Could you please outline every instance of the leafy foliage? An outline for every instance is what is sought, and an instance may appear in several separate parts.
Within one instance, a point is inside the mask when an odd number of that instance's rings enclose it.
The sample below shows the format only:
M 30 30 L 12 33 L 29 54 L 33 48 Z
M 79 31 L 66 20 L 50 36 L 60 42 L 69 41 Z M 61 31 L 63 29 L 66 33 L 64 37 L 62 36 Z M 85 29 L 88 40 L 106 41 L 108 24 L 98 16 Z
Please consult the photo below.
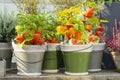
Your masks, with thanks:
M 75 42 L 75 38 L 77 43 L 78 44 L 85 44 L 93 42 L 94 43 L 98 43 L 102 34 L 103 29 L 104 28 L 100 25 L 101 21 L 105 21 L 107 20 L 100 20 L 100 16 L 99 13 L 102 9 L 102 6 L 99 5 L 94 2 L 83 2 L 85 3 L 80 3 L 76 5 L 62 11 L 58 12 L 58 21 L 61 25 L 61 29 L 60 27 L 57 31 L 58 36 L 59 35 L 64 35 L 67 41 L 71 41 L 69 40 L 74 39 L 74 44 Z M 61 34 L 61 30 L 63 33 L 65 34 Z
M 46 24 L 43 28 L 43 34 L 44 38 L 48 41 L 49 40 L 56 39 L 54 40 L 58 41 L 58 37 L 60 37 L 56 35 L 56 31 L 57 33 L 56 28 L 58 25 L 59 25 L 57 21 L 57 15 L 56 17 L 55 13 L 51 12 L 50 13 L 46 13 Z
M 17 19 L 14 13 L 15 12 L 8 13 L 6 9 L 6 7 L 3 12 L 1 10 L 0 15 L 0 42 L 7 42 L 11 41 L 11 40 L 15 35 L 15 25 L 17 21 Z
M 34 40 L 34 34 L 37 32 L 42 31 L 43 28 L 46 24 L 46 20 L 44 15 L 41 14 L 43 13 L 39 14 L 25 14 L 27 15 L 22 14 L 18 15 L 18 22 L 16 27 L 15 28 L 17 33 L 17 37 L 19 37 L 23 36 L 23 41 L 19 43 L 22 44 L 21 46 L 24 44 L 30 44 L 30 42 L 33 38 Z

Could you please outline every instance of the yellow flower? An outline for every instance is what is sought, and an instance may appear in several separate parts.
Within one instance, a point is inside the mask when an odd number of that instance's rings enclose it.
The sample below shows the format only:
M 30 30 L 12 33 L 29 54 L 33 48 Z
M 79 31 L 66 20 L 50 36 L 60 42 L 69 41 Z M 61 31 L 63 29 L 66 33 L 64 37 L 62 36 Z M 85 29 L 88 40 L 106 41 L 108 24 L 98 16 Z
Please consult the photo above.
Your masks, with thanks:
M 56 28 L 57 32 L 56 34 L 59 35 L 64 35 L 66 32 L 67 28 L 64 26 L 59 26 Z

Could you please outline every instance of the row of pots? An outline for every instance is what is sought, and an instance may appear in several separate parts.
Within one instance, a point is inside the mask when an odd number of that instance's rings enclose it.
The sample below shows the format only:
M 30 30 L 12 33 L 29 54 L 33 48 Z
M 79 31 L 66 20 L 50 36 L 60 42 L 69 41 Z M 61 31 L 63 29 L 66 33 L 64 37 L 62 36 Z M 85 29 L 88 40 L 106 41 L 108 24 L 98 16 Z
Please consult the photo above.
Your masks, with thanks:
M 13 42 L 12 41 L 12 45 L 14 50 L 15 55 L 14 53 L 15 58 L 16 56 L 17 63 L 17 67 L 18 71 L 17 74 L 20 75 L 41 75 L 41 72 L 52 73 L 57 73 L 61 67 L 65 69 L 65 74 L 72 75 L 84 75 L 89 73 L 87 72 L 92 72 L 101 71 L 101 61 L 104 48 L 105 44 L 105 43 L 96 44 L 92 45 L 93 44 L 85 45 L 73 45 L 61 44 L 63 45 L 57 44 L 49 44 L 40 46 L 38 45 L 26 45 L 24 49 L 18 47 L 18 45 Z

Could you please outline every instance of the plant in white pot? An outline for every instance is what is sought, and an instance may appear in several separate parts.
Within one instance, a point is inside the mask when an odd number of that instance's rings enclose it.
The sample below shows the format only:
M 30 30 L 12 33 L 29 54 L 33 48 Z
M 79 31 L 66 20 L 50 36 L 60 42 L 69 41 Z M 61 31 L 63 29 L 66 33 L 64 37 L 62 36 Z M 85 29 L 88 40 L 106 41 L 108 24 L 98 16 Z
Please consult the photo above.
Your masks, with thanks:
M 45 23 L 46 24 L 45 22 L 44 24 L 45 19 L 42 13 L 38 14 L 22 14 L 18 15 L 18 21 L 16 27 L 15 27 L 17 34 L 15 37 L 15 39 L 12 43 L 15 54 L 15 55 L 17 62 L 18 75 L 41 75 L 42 62 L 43 60 L 44 53 L 46 49 L 46 44 L 44 42 L 42 30 L 42 26 L 43 28 Z
M 11 61 L 13 52 L 12 54 L 12 52 L 11 41 L 14 37 L 16 33 L 15 32 L 15 28 L 16 20 L 17 20 L 15 15 L 14 12 L 11 12 L 11 13 L 6 10 L 6 8 L 4 8 L 3 11 L 1 9 L 0 14 L 0 57 L 1 57 L 6 60 L 6 67 L 9 68 L 11 67 Z
M 62 23 L 61 24 L 61 26 L 58 26 L 57 29 L 57 35 L 61 35 L 64 36 L 64 41 L 62 45 L 61 46 L 61 51 L 63 52 L 65 65 L 65 73 L 71 75 L 81 75 L 88 74 L 88 67 L 90 58 L 90 54 L 92 51 L 92 47 L 93 47 L 92 43 L 97 44 L 99 43 L 100 37 L 101 36 L 103 27 L 101 25 L 100 27 L 100 22 L 105 20 L 100 20 L 98 14 L 99 16 L 99 11 L 103 8 L 99 5 L 98 5 L 94 2 L 84 2 L 74 6 L 73 6 L 68 9 L 66 9 L 60 12 L 58 12 L 58 22 Z

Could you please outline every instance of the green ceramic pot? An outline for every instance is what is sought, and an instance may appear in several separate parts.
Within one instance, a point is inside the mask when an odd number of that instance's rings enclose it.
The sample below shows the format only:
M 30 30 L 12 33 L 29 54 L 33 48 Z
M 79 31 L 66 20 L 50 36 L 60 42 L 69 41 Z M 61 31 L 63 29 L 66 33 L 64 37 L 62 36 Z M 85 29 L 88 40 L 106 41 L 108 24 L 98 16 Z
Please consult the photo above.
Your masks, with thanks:
M 90 54 L 92 51 L 92 45 L 61 45 L 61 49 L 63 53 L 65 65 L 65 74 L 72 75 L 84 75 L 88 74 L 88 66 L 89 62 Z

